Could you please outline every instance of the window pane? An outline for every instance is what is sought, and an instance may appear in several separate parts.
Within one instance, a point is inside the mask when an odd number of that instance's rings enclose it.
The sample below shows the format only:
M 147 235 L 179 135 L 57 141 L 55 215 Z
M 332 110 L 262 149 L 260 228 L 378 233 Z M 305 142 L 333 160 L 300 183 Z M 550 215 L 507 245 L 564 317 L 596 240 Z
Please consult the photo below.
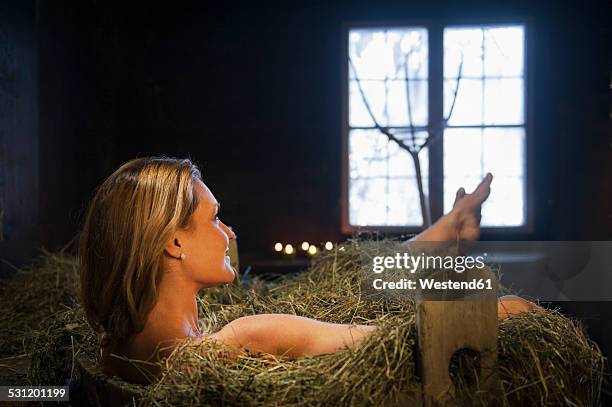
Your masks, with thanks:
M 388 171 L 388 138 L 376 130 L 352 130 L 349 134 L 349 159 L 350 177 L 354 178 L 375 177 L 386 176 Z
M 497 176 L 494 179 L 489 197 L 482 207 L 482 219 L 481 224 L 483 227 L 502 226 L 519 226 L 524 224 L 524 177 L 503 177 Z M 445 177 L 444 186 L 444 207 L 446 212 L 451 211 L 455 198 L 456 191 L 463 186 L 470 193 L 480 182 L 481 178 Z
M 374 126 L 374 122 L 368 112 L 364 103 L 356 81 L 351 81 L 349 91 L 349 126 L 358 127 Z M 385 101 L 385 89 L 384 82 L 372 81 L 361 81 L 361 88 L 364 93 L 373 115 L 380 125 L 383 118 Z
M 351 225 L 360 226 L 422 226 L 422 218 L 420 210 L 418 190 L 415 178 L 394 178 L 392 179 L 350 179 L 350 197 L 349 220 Z
M 368 104 L 378 124 L 382 126 L 401 127 L 410 125 L 409 114 L 406 96 L 409 91 L 411 103 L 412 124 L 416 126 L 427 126 L 428 90 L 426 81 L 408 81 L 409 89 L 406 88 L 407 81 L 374 81 L 369 80 L 359 82 Z M 350 82 L 350 111 L 349 124 L 353 127 L 359 127 L 374 126 L 374 122 L 368 112 L 356 80 Z
M 415 177 L 415 167 L 413 159 L 408 152 L 393 141 L 389 141 L 388 138 L 376 130 L 351 130 L 349 134 L 349 160 L 350 174 L 351 178 L 384 177 Z M 419 154 L 419 158 L 422 175 L 427 178 L 428 172 L 428 151 L 425 147 Z M 427 132 L 418 132 L 416 136 L 418 140 L 423 140 Z M 400 138 L 406 138 L 410 136 L 405 135 Z
M 428 93 L 427 81 L 411 81 L 407 83 L 409 87 L 407 91 L 405 81 L 392 81 L 388 83 L 388 102 L 387 109 L 388 121 L 384 120 L 379 123 L 388 126 L 410 126 L 409 113 L 411 114 L 412 124 L 416 126 L 427 126 Z M 408 106 L 406 96 L 409 92 L 411 104 L 410 106 L 411 112 L 408 111 Z
M 412 125 L 419 126 L 427 126 L 428 120 L 428 81 L 409 81 L 410 106 L 411 110 Z M 407 111 L 407 104 L 403 106 Z M 410 125 L 409 120 L 406 125 Z
M 482 124 L 483 116 L 483 85 L 481 80 L 465 79 L 461 79 L 457 93 L 457 98 L 450 118 L 448 124 L 453 126 L 460 125 L 478 125 Z M 457 83 L 457 80 L 444 80 L 444 117 L 448 118 L 452 104 Z
M 393 130 L 395 135 L 409 144 L 413 144 L 409 126 L 424 127 L 428 125 L 428 61 L 427 32 L 424 28 L 404 28 L 382 29 L 378 28 L 354 29 L 349 30 L 349 124 L 349 157 L 349 220 L 352 225 L 367 226 L 421 226 L 422 220 L 414 163 L 410 154 L 376 130 L 355 129 L 355 127 L 374 127 L 374 121 L 367 109 L 360 91 L 360 85 L 376 122 L 383 126 L 398 128 Z M 425 148 L 419 155 L 425 190 L 427 194 L 428 152 Z M 415 135 L 418 145 L 424 143 L 428 132 L 419 131 Z
M 488 199 L 484 204 L 482 210 L 482 226 L 521 226 L 524 222 L 524 177 L 497 177 L 493 182 L 491 193 Z
M 503 27 L 489 28 L 485 29 L 485 46 L 484 63 L 485 75 L 490 76 L 523 76 L 524 62 L 524 27 L 520 26 Z
M 415 176 L 415 169 L 413 160 L 410 154 L 376 130 L 351 130 L 349 134 L 349 161 L 350 165 L 349 204 L 349 213 L 351 225 L 368 226 L 420 226 L 422 222 L 418 189 Z M 425 194 L 428 195 L 428 154 L 427 149 L 423 149 L 419 155 Z M 421 140 L 425 138 L 426 132 L 420 132 L 415 136 Z M 410 135 L 402 135 L 403 139 Z
M 501 27 L 484 27 L 448 28 L 444 30 L 444 96 L 445 118 L 449 116 L 450 108 L 453 104 L 455 90 L 459 81 L 457 97 L 453 113 L 448 122 L 450 126 L 467 125 L 524 124 L 524 81 L 522 77 L 524 69 L 524 26 L 503 26 Z M 461 60 L 464 66 L 459 79 L 458 75 Z
M 444 144 L 443 148 L 444 154 L 444 171 L 448 176 L 464 178 L 469 177 L 479 178 L 483 172 L 482 151 L 482 129 L 447 129 L 444 134 Z
M 383 126 L 401 127 L 410 125 L 407 93 L 410 95 L 410 108 L 412 115 L 412 124 L 416 126 L 426 126 L 428 119 L 428 102 L 427 61 L 428 57 L 427 40 L 427 30 L 418 28 L 392 29 L 375 29 L 352 29 L 349 33 L 349 65 L 349 125 L 353 127 L 371 127 L 375 125 L 364 103 L 364 96 L 377 123 Z M 363 95 L 359 90 L 360 85 Z
M 523 87 L 523 79 L 486 79 L 484 83 L 485 94 L 484 107 L 484 121 L 486 125 L 505 124 L 524 124 L 524 113 L 523 102 L 524 98 Z
M 357 74 L 360 79 L 376 79 L 380 80 L 398 78 L 406 78 L 405 72 L 407 66 L 410 78 L 427 78 L 427 57 L 428 53 L 427 44 L 427 30 L 420 28 L 390 29 L 378 28 L 368 28 L 366 29 L 350 29 L 349 34 L 349 55 Z M 349 78 L 355 78 L 355 72 L 349 67 Z
M 504 177 L 508 176 L 519 177 L 524 175 L 525 155 L 525 132 L 523 128 L 485 128 L 483 138 L 483 150 L 484 168 L 487 172 L 491 172 L 496 177 Z
M 469 192 L 475 188 L 487 172 L 491 172 L 494 176 L 491 194 L 483 207 L 482 226 L 518 226 L 524 223 L 524 189 L 525 137 L 523 128 L 487 128 L 483 129 L 446 129 L 444 136 L 444 212 L 450 211 L 454 202 L 456 192 L 459 187 L 463 187 Z
M 394 142 L 389 142 L 389 175 L 392 177 L 415 177 L 415 166 L 414 161 L 408 152 L 400 147 Z M 428 177 L 428 152 L 426 147 L 419 153 L 419 157 L 421 172 L 424 178 Z
M 401 52 L 407 55 L 407 64 L 404 64 L 404 73 L 400 75 L 402 78 L 406 78 L 406 67 L 408 71 L 408 78 L 415 79 L 428 79 L 428 45 L 427 32 L 424 28 L 419 30 L 412 30 L 404 34 L 400 44 L 400 48 Z
M 351 225 L 384 225 L 386 222 L 386 179 L 351 179 L 349 185 L 350 208 L 349 209 L 350 218 L 349 220 Z
M 483 49 L 483 30 L 479 27 L 472 27 L 468 28 L 446 28 L 444 31 L 444 77 L 448 78 L 457 79 L 460 64 L 463 60 L 462 73 L 462 77 L 481 77 L 483 74 L 483 65 L 482 61 Z
M 422 225 L 422 215 L 420 209 L 418 190 L 416 179 L 412 176 L 411 178 L 393 179 L 389 181 L 388 210 L 387 225 L 392 226 L 410 225 L 417 226 Z M 427 188 L 427 182 L 424 183 L 425 196 L 427 197 L 428 193 Z
M 389 77 L 394 78 L 397 73 L 397 68 L 394 62 L 393 47 L 393 41 L 390 41 L 383 30 L 371 30 L 351 30 L 349 34 L 349 57 L 353 65 L 349 67 L 349 74 L 353 78 L 355 74 L 362 79 L 375 79 L 382 80 Z M 353 71 L 352 67 L 356 68 Z
M 469 192 L 478 184 L 486 172 L 493 172 L 494 178 L 491 195 L 483 207 L 482 226 L 518 226 L 523 224 L 525 219 L 525 130 L 522 126 L 525 122 L 524 55 L 524 26 L 490 26 L 450 28 L 444 30 L 444 99 L 445 117 L 449 117 L 450 108 L 453 103 L 455 87 L 459 84 L 453 112 L 448 122 L 448 126 L 484 126 L 480 128 L 447 128 L 444 134 L 444 209 L 448 212 L 452 207 L 457 189 L 464 186 Z M 457 81 L 459 65 L 463 61 L 462 77 Z M 517 127 L 499 128 L 494 125 L 516 125 Z

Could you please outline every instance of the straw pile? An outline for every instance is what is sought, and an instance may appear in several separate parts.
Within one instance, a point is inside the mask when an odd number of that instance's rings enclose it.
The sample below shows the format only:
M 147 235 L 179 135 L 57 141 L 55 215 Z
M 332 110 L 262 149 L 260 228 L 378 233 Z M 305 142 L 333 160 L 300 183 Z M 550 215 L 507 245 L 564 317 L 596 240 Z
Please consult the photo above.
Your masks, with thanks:
M 272 285 L 250 280 L 210 290 L 201 294 L 201 319 L 204 330 L 213 331 L 239 316 L 263 313 L 287 313 L 340 323 L 376 324 L 381 327 L 357 348 L 328 355 L 291 360 L 267 355 L 240 355 L 235 359 L 224 358 L 222 350 L 208 343 L 184 342 L 163 364 L 163 375 L 159 382 L 147 387 L 132 386 L 143 395 L 143 403 L 161 405 L 194 404 L 284 405 L 375 404 L 394 403 L 417 389 L 420 385 L 415 364 L 416 340 L 415 303 L 409 299 L 397 302 L 361 300 L 359 275 L 360 255 L 364 250 L 377 251 L 385 242 L 349 242 L 332 251 L 319 255 L 309 271 L 295 278 L 280 280 Z M 501 322 L 499 328 L 499 369 L 503 405 L 597 405 L 602 382 L 604 360 L 596 345 L 586 337 L 580 325 L 552 310 L 521 315 Z M 82 312 L 76 305 L 46 319 L 33 334 L 28 350 L 32 352 L 30 378 L 34 384 L 57 384 L 79 373 L 73 363 L 80 353 L 97 358 L 96 338 L 84 321 Z M 454 360 L 449 370 L 459 389 L 458 401 L 474 397 L 477 380 L 472 371 L 478 359 L 466 352 Z M 33 291 L 29 298 L 39 302 L 51 292 L 45 283 L 35 287 L 31 282 L 25 289 Z M 74 275 L 74 264 L 68 262 L 64 273 Z M 36 311 L 36 301 L 32 307 Z
M 42 320 L 61 311 L 65 311 L 75 307 L 78 284 L 77 262 L 74 257 L 46 252 L 29 266 L 21 270 L 11 279 L 7 281 L 0 281 L 0 320 L 1 334 L 0 358 L 11 357 L 27 353 L 30 341 Z

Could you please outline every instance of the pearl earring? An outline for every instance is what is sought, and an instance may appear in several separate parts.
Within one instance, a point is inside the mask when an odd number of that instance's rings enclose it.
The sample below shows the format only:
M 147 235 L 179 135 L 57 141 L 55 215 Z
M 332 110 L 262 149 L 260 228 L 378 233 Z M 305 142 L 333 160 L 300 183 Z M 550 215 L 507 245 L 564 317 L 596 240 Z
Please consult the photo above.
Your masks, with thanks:
M 179 258 L 182 260 L 186 259 L 185 258 L 185 254 L 182 252 L 181 251 Z

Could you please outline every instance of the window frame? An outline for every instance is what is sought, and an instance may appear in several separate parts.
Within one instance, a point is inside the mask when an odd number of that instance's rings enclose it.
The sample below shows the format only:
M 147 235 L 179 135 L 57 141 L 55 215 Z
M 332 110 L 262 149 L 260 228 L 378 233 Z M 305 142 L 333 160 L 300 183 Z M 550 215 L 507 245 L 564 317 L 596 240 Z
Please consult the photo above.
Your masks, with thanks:
M 428 124 L 439 123 L 443 118 L 444 111 L 443 100 L 443 36 L 445 28 L 456 28 L 473 26 L 520 25 L 524 27 L 524 81 L 525 177 L 525 199 L 524 203 L 525 221 L 521 226 L 482 226 L 481 231 L 482 237 L 528 234 L 533 232 L 534 217 L 533 180 L 533 161 L 532 110 L 533 90 L 531 81 L 532 73 L 532 47 L 530 43 L 531 22 L 526 18 L 515 18 L 511 19 L 451 19 L 354 22 L 345 22 L 342 27 L 341 44 L 342 59 L 341 64 L 341 85 L 342 99 L 341 114 L 342 118 L 341 167 L 341 230 L 345 235 L 363 231 L 375 231 L 387 233 L 417 233 L 423 230 L 424 226 L 354 226 L 349 223 L 349 108 L 348 40 L 350 30 L 362 28 L 391 28 L 421 27 L 427 29 L 428 36 Z M 443 143 L 442 139 L 428 146 L 429 157 L 429 203 L 432 223 L 443 215 L 444 198 L 443 191 L 444 178 L 443 167 Z

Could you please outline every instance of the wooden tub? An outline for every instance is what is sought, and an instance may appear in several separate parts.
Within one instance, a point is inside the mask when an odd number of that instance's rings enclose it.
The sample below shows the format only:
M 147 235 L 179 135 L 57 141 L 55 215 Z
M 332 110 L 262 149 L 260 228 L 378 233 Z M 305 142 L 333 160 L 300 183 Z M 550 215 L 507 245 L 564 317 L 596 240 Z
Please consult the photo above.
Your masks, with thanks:
M 468 348 L 480 354 L 479 388 L 492 405 L 498 397 L 498 376 L 496 371 L 498 330 L 497 301 L 422 301 L 417 303 L 417 314 L 418 346 L 417 363 L 421 380 L 421 389 L 411 394 L 399 395 L 394 404 L 401 405 L 421 405 L 426 406 L 453 405 L 454 386 L 449 375 L 449 364 L 455 352 Z M 124 382 L 107 377 L 95 364 L 92 360 L 82 357 L 78 361 L 85 393 L 90 403 L 96 406 L 116 406 L 137 403 L 142 394 L 126 386 Z

